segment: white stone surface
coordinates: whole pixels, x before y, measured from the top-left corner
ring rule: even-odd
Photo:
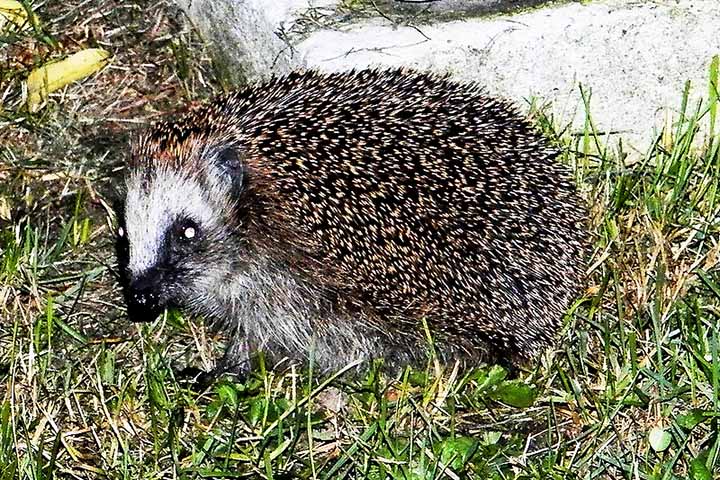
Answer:
[[[306,0],[287,0],[267,3],[259,0],[225,0],[249,13],[234,17],[237,23],[232,27],[239,42],[226,41],[221,47],[230,58],[240,59],[250,78],[263,77],[272,72],[281,73],[296,67],[338,70],[366,66],[409,66],[443,72],[449,71],[459,79],[480,81],[493,94],[510,99],[524,109],[531,97],[551,104],[556,120],[572,123],[575,129],[581,129],[586,117],[578,85],[592,92],[591,113],[598,131],[619,132],[613,136],[642,150],[648,146],[663,123],[665,114],[679,106],[685,81],[692,81],[695,96],[707,96],[708,86],[707,71],[712,56],[720,53],[720,0],[658,0],[654,1],[598,0],[586,3],[555,4],[520,14],[475,18],[415,27],[394,25],[384,17],[365,19],[331,29],[317,30],[289,47],[272,32],[289,31],[295,19],[310,7],[333,5],[332,1],[310,3]],[[199,9],[189,11],[202,30],[224,28],[217,22],[207,22],[208,10]],[[217,6],[219,0],[205,0]],[[232,51],[249,53],[238,55]]]
[[[183,9],[209,42],[220,52],[232,78],[237,82],[269,77],[273,73],[286,72],[299,65],[293,58],[292,48],[287,43],[283,35],[284,28],[293,24],[298,15],[317,4],[328,4],[326,0],[179,0],[175,1]]]

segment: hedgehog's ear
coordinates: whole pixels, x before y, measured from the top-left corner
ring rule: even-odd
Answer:
[[[234,146],[225,146],[220,149],[214,157],[214,165],[218,170],[221,178],[229,184],[232,190],[239,192],[244,185],[245,179],[245,164],[243,152]]]

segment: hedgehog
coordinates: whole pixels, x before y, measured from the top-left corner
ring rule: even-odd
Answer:
[[[518,364],[552,345],[565,312],[580,290],[587,247],[586,211],[568,168],[558,162],[559,151],[507,102],[488,96],[479,84],[453,81],[449,76],[404,69],[369,69],[332,73],[299,71],[230,93],[155,124],[132,140],[118,219],[117,251],[121,283],[130,319],[150,322],[170,306],[201,318],[228,335],[226,353],[218,363],[217,371],[247,372],[257,351],[273,361],[311,362],[326,371],[352,363],[376,359],[391,367],[421,362],[433,351],[442,361],[469,364],[492,361]]]

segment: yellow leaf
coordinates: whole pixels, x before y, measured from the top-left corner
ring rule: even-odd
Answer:
[[[28,14],[26,10],[20,2],[13,0],[0,0],[0,31],[8,22],[14,25],[18,28],[25,29],[29,29],[33,23],[37,23],[37,17],[33,14],[31,19],[28,19]]]
[[[83,50],[72,55],[65,59],[45,65],[33,70],[28,77],[27,82],[28,97],[27,102],[29,110],[35,112],[42,102],[47,99],[48,94],[61,88],[72,82],[82,79],[101,69],[109,62],[110,53],[103,49],[96,48]]]
[[[0,195],[0,220],[11,221],[12,217],[11,212],[9,201],[4,197]]]

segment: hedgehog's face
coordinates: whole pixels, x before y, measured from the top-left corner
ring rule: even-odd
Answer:
[[[134,321],[151,321],[168,306],[187,307],[209,293],[204,291],[204,285],[217,284],[209,279],[222,277],[236,260],[231,253],[235,251],[229,247],[235,243],[236,229],[227,214],[232,205],[234,179],[228,179],[224,172],[213,167],[198,171],[190,172],[159,166],[155,168],[131,169],[126,179],[126,195],[118,216],[117,239],[117,251],[123,289],[130,319]]]

